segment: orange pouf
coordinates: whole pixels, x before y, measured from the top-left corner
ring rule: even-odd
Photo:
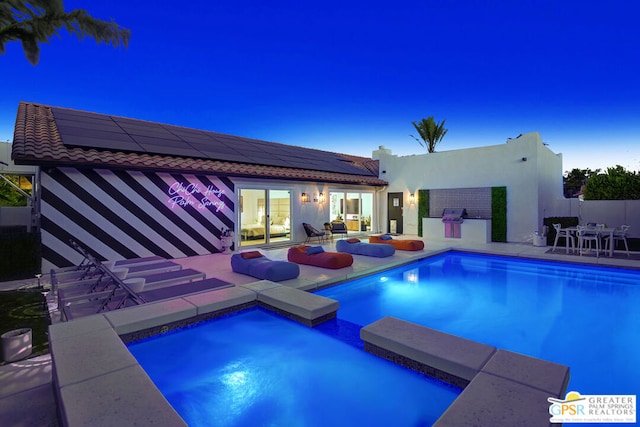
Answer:
[[[353,265],[353,259],[352,254],[336,252],[322,252],[310,254],[311,250],[307,248],[319,248],[305,245],[291,247],[288,251],[287,257],[289,261],[297,263],[332,269],[337,269],[347,267]]]
[[[387,240],[382,239],[382,235],[378,236],[369,236],[369,243],[380,243],[393,245],[397,250],[415,251],[424,249],[424,242],[421,240],[397,240],[392,238]]]

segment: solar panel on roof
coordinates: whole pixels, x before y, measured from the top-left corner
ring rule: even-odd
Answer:
[[[69,124],[75,127],[87,128],[102,129],[106,131],[122,133],[122,129],[115,123],[110,121],[90,119],[84,120],[77,118],[70,118],[66,119],[61,119],[60,122],[62,124]],[[58,124],[58,120],[56,120],[56,124]]]
[[[213,160],[221,160],[235,162],[244,162],[249,163],[246,157],[240,154],[226,153],[221,154],[218,152],[213,152],[201,151],[207,158]]]
[[[67,135],[64,139],[68,141],[70,146],[83,146],[84,148],[95,149],[107,149],[117,151],[127,151],[144,152],[141,146],[134,142],[117,141],[100,138],[94,138],[85,136]],[[114,150],[114,146],[119,147]]]
[[[109,116],[93,113],[74,110],[68,110],[52,107],[52,112],[54,112],[54,118],[68,119],[73,120],[80,120],[84,121],[89,120],[112,121]]]
[[[100,139],[115,141],[122,141],[127,143],[135,142],[128,136],[120,133],[111,132],[107,132],[99,130],[89,129],[84,129],[75,127],[67,126],[59,127],[59,132],[65,134],[69,136],[73,135],[74,136],[91,138]]]
[[[167,139],[156,137],[143,136],[135,134],[131,134],[130,137],[136,142],[140,144],[144,144],[159,145],[169,147],[174,147],[177,149],[192,149],[186,142],[175,140]]]
[[[133,119],[52,107],[51,109],[63,142],[66,146],[74,146],[89,149],[99,149],[167,155],[256,164],[362,175],[372,175],[354,166],[347,160],[334,153],[235,136]]]
[[[164,154],[176,156],[185,157],[197,158],[202,157],[201,153],[191,149],[186,148],[177,151],[175,147],[159,145],[151,144],[141,144],[141,145],[145,151],[150,154]],[[175,152],[179,151],[179,155]]]

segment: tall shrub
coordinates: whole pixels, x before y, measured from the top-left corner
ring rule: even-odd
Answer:
[[[640,199],[640,174],[627,170],[618,164],[615,168],[607,168],[606,173],[593,175],[587,180],[584,195],[584,200],[635,200]]]
[[[492,242],[507,242],[507,191],[506,187],[492,187],[491,194],[491,199],[492,219],[491,224]]]
[[[418,236],[423,237],[423,223],[422,218],[429,217],[430,212],[429,211],[429,190],[418,190]]]

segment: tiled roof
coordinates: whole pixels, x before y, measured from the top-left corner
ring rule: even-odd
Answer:
[[[200,173],[241,177],[265,178],[380,186],[388,183],[378,178],[378,161],[368,158],[335,153],[365,173],[363,174],[351,174],[317,170],[235,162],[211,159],[123,151],[72,146],[65,145],[50,106],[21,102],[18,107],[12,151],[13,160],[17,164],[48,166],[62,166],[104,168],[119,168],[188,173]]]

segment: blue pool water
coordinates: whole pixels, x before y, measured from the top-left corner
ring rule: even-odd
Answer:
[[[316,293],[340,301],[338,318],[360,325],[366,325],[388,315],[501,348],[571,366],[571,380],[568,388],[584,394],[640,394],[640,271],[451,252],[423,260],[419,262],[323,290]]]
[[[312,329],[259,308],[254,308],[177,331],[130,344],[128,348],[171,404],[190,426],[328,426],[347,425],[430,426],[458,396],[460,389],[439,382],[364,352],[357,337],[358,329],[343,321],[334,321],[320,329]]]

